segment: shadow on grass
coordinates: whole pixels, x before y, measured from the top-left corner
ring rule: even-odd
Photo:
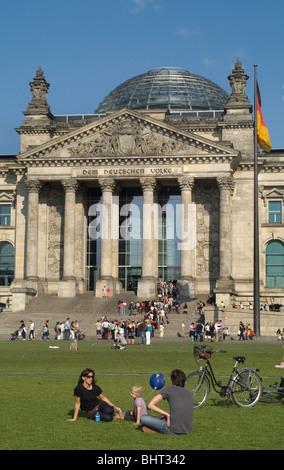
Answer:
[[[236,405],[231,401],[227,400],[226,398],[222,399],[218,398],[212,398],[211,397],[210,402],[206,403],[205,407],[206,406],[212,406],[216,407],[216,406],[221,408],[228,407],[234,405]]]
[[[83,417],[87,418],[87,415],[84,411],[80,410],[78,414],[78,418],[85,418]],[[68,414],[69,418],[73,418],[74,414],[74,408],[70,410],[69,409]]]

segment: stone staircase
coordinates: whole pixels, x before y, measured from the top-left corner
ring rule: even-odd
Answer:
[[[78,295],[73,299],[60,298],[56,295],[41,294],[30,303],[23,312],[15,313],[6,310],[0,314],[0,335],[1,339],[9,339],[10,333],[15,331],[19,326],[21,320],[24,320],[27,329],[30,320],[34,321],[36,328],[36,336],[38,340],[41,337],[43,324],[49,319],[50,333],[50,339],[53,339],[53,328],[57,321],[64,322],[68,316],[71,320],[77,320],[79,324],[79,328],[84,331],[88,338],[96,338],[95,322],[103,316],[101,315],[107,315],[109,320],[129,319],[129,305],[132,300],[135,304],[138,300],[134,292],[125,292],[120,296],[108,299],[96,298],[91,291],[90,293]],[[188,307],[188,314],[183,316],[181,308],[181,314],[173,313],[169,313],[169,324],[165,325],[165,329],[164,336],[170,338],[176,338],[181,331],[182,322],[185,321],[187,333],[189,330],[189,326],[192,321],[197,321],[199,315],[196,311],[196,305],[198,300],[204,299],[204,295],[198,298],[187,300],[182,299],[182,305],[186,300]],[[118,300],[124,301],[125,305],[124,315],[120,316],[118,312],[117,304]],[[131,319],[137,320],[143,318],[142,314],[138,314]],[[155,334],[159,337],[159,332]]]
[[[71,320],[78,320],[79,328],[84,331],[88,339],[96,338],[96,331],[95,326],[96,320],[107,314],[109,320],[124,320],[129,318],[129,311],[128,307],[131,301],[136,303],[138,299],[133,292],[124,292],[119,296],[107,299],[100,299],[95,297],[92,292],[79,295],[71,299],[60,298],[56,295],[41,294],[31,302],[23,312],[15,313],[5,309],[0,315],[0,339],[9,339],[11,333],[19,327],[20,321],[24,320],[27,328],[31,319],[36,324],[36,338],[40,340],[42,333],[42,328],[45,322],[49,319],[50,331],[50,339],[54,338],[54,327],[57,321],[64,322],[68,316]],[[242,320],[244,324],[249,323],[253,326],[253,311],[247,309],[243,310],[237,309],[222,309],[205,305],[205,322],[211,322],[221,318],[224,324],[229,327],[233,337],[237,340],[238,322]],[[188,306],[188,314],[183,316],[181,308],[181,314],[169,313],[169,324],[165,325],[164,339],[177,339],[177,335],[181,332],[181,325],[184,320],[186,327],[186,335],[188,339],[189,324],[198,320],[200,316],[196,311],[196,305],[199,300],[206,301],[206,295],[200,295],[192,299],[181,299],[181,306],[186,301]],[[261,312],[261,336],[276,338],[276,330],[284,327],[284,312]],[[124,316],[120,316],[117,307],[118,300],[122,300],[126,304]],[[143,316],[138,314],[131,319],[138,320]],[[156,332],[156,337],[159,338],[159,332]]]

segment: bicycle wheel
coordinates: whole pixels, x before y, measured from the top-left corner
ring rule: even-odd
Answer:
[[[251,407],[255,405],[258,401],[261,395],[262,386],[260,378],[254,370],[248,369],[244,369],[239,372],[233,379],[230,385],[233,401],[240,407]]]
[[[262,403],[283,404],[284,404],[284,388],[282,388],[280,384],[276,383],[273,385],[265,386],[264,384],[262,387],[262,391],[261,396],[259,401]]]
[[[259,402],[269,404],[284,404],[284,395],[282,398],[276,390],[274,390],[262,389],[261,398],[260,396]]]
[[[208,377],[204,375],[202,371],[197,371],[188,375],[185,382],[185,387],[194,393],[194,408],[196,409],[202,407],[206,401],[210,392],[210,383]]]

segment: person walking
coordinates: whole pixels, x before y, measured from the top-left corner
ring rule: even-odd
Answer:
[[[46,338],[47,341],[49,341],[49,331],[48,322],[46,322],[43,327],[43,331],[41,340],[43,341]]]
[[[23,320],[21,320],[19,330],[22,337],[22,340],[25,341],[26,339],[26,329],[25,324]]]
[[[34,340],[35,338],[35,325],[33,321],[31,320],[30,319],[29,326],[29,331],[30,329],[29,336],[29,340]]]
[[[240,321],[239,326],[239,331],[238,336],[239,334],[239,340],[245,340],[244,336],[245,328],[244,323],[243,325],[242,321]]]

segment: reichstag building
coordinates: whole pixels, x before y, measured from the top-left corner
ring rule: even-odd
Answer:
[[[0,217],[0,295],[10,299],[13,311],[21,311],[34,297],[44,293],[69,298],[92,290],[100,298],[108,288],[110,296],[117,296],[125,290],[134,290],[140,299],[156,297],[157,282],[176,280],[182,295],[195,298],[202,294],[216,293],[217,300],[228,304],[253,300],[254,134],[253,108],[246,94],[247,76],[238,59],[228,78],[231,90],[229,94],[212,81],[180,68],[158,68],[132,78],[115,88],[98,106],[93,114],[71,115],[53,115],[48,102],[49,85],[40,67],[30,84],[31,100],[24,112],[24,121],[16,130],[20,137],[20,153],[14,156],[1,156]],[[284,191],[284,152],[272,149],[270,153],[259,152],[260,299],[264,303],[283,298],[284,278],[284,234],[283,213]]]

